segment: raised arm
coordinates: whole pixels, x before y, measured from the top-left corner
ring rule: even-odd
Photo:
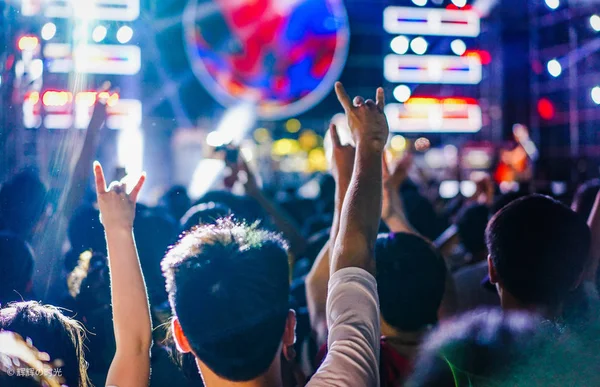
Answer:
[[[150,348],[152,340],[152,330],[147,292],[138,257],[133,234],[133,225],[137,198],[145,180],[144,174],[128,195],[126,183],[113,182],[107,189],[103,170],[99,163],[94,163],[94,170],[98,200],[102,223],[105,229],[109,258],[114,332],[116,341],[116,352],[107,376],[107,386],[129,387],[148,386],[150,372]]]
[[[256,200],[273,221],[278,230],[283,233],[284,237],[289,241],[292,254],[295,258],[303,254],[307,247],[307,243],[294,219],[282,208],[274,201],[265,195],[260,188],[253,172],[249,167],[246,161],[240,153],[239,164],[240,170],[245,172],[247,179],[245,185],[246,194]]]
[[[351,145],[342,146],[336,126],[332,124],[329,128],[333,146],[332,173],[336,183],[334,218],[330,233],[330,238],[315,261],[306,279],[306,287],[307,303],[312,329],[316,337],[318,347],[326,343],[327,335],[326,302],[330,272],[330,255],[338,234],[341,214],[345,196],[352,177],[355,155],[355,148]]]
[[[410,224],[407,218],[399,191],[401,185],[408,176],[408,171],[412,163],[412,154],[407,153],[404,157],[396,162],[391,172],[384,156],[383,161],[383,190],[382,219],[391,231],[396,233],[401,232],[418,234]]]
[[[349,267],[358,267],[374,273],[374,266],[373,253],[378,231],[382,205],[382,161],[384,148],[388,138],[389,130],[386,118],[383,112],[384,106],[384,92],[382,88],[377,89],[377,102],[369,100],[363,102],[362,98],[357,98],[353,104],[341,83],[337,82],[336,91],[338,98],[344,109],[356,144],[356,154],[353,175],[344,201],[340,221],[340,228],[331,257],[331,274],[341,269]]]
[[[93,162],[96,156],[96,150],[98,146],[100,132],[106,119],[106,113],[107,109],[105,101],[102,101],[98,98],[94,106],[92,116],[85,134],[84,142],[79,154],[73,170],[69,177],[69,182],[67,186],[67,190],[62,197],[60,213],[69,220],[77,208],[82,204],[89,182]],[[106,83],[101,87],[100,91],[106,91],[110,87],[110,83]]]

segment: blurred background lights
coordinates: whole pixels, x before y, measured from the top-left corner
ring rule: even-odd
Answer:
[[[466,45],[464,41],[460,39],[456,39],[451,42],[451,49],[454,54],[461,56],[465,53],[467,49]]]
[[[414,39],[410,42],[410,47],[413,52],[418,55],[423,55],[427,51],[428,45],[427,41],[423,38],[422,37],[418,37]]]
[[[107,28],[101,25],[97,25],[94,29],[92,33],[92,39],[96,42],[98,43],[105,39],[105,38],[107,34]]]
[[[32,51],[37,47],[39,43],[39,39],[35,36],[24,36],[19,39],[18,44],[18,48],[22,51]]]
[[[411,96],[412,91],[411,91],[410,87],[409,87],[405,85],[399,85],[394,89],[393,94],[394,96],[398,101],[403,103],[407,101]]]
[[[44,25],[41,30],[41,35],[42,39],[46,40],[50,40],[55,36],[57,29],[56,25],[53,23],[49,22],[45,24]]]
[[[459,8],[465,7],[467,3],[467,0],[452,0],[452,3],[458,7]]]
[[[547,69],[550,75],[554,76],[552,77],[557,77],[561,75],[562,71],[562,67],[559,61],[555,59],[551,59],[547,64]]]
[[[291,119],[286,122],[285,127],[286,131],[290,133],[298,133],[301,128],[301,122],[297,119]]]
[[[553,10],[557,9],[560,5],[560,0],[545,0],[546,5],[551,9]]]
[[[390,46],[393,51],[397,54],[401,55],[406,53],[408,51],[410,42],[408,38],[404,36],[397,36],[391,41]]]
[[[412,0],[413,3],[418,6],[424,6],[426,5],[428,0]]]
[[[131,27],[127,26],[122,26],[117,32],[117,39],[120,43],[124,44],[129,42],[132,39],[133,35],[133,30]]]
[[[591,91],[591,97],[594,102],[595,103],[599,105],[600,105],[600,86],[595,86]]]
[[[590,24],[593,29],[597,32],[600,32],[600,15],[595,14],[590,17]]]
[[[390,147],[395,151],[400,152],[405,150],[407,144],[407,140],[403,136],[399,135],[394,135],[391,140],[390,143]]]

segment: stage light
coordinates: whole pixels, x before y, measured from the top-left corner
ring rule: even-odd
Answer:
[[[391,140],[390,143],[390,147],[395,151],[400,152],[405,150],[407,143],[406,138],[400,135],[394,135]]]
[[[404,36],[397,36],[391,41],[390,46],[392,50],[396,53],[400,55],[404,54],[408,51],[410,42],[408,38]]]
[[[29,72],[29,76],[31,80],[35,80],[39,78],[43,75],[44,67],[43,61],[40,59],[36,59],[31,62]]]
[[[132,28],[128,26],[122,26],[117,32],[117,39],[120,43],[124,44],[129,42],[132,38],[134,33]]]
[[[213,131],[207,135],[206,140],[207,144],[212,147],[219,147],[227,144],[231,141],[230,140],[225,134],[217,131]]]
[[[53,23],[49,22],[44,25],[41,30],[41,35],[42,39],[46,40],[50,40],[51,39],[55,36],[57,29],[56,25]]]
[[[190,184],[188,190],[190,197],[195,199],[199,198],[209,191],[217,179],[222,176],[223,172],[225,169],[225,163],[223,160],[211,159],[207,158],[201,160],[195,170]]]
[[[458,7],[459,8],[465,7],[467,4],[467,0],[452,0],[452,3]]]
[[[559,61],[555,59],[551,60],[547,63],[547,69],[550,75],[554,76],[552,77],[557,77],[561,75],[562,71],[562,67]]]
[[[553,10],[557,9],[560,5],[560,0],[545,0],[546,5],[551,9]]]
[[[597,32],[600,32],[600,16],[598,15],[592,15],[590,18],[590,24],[593,29]]]
[[[60,107],[65,106],[72,101],[72,95],[70,92],[60,91],[46,91],[42,97],[42,101],[45,106],[52,107]]]
[[[253,136],[256,142],[260,144],[268,142],[270,139],[270,135],[269,131],[265,128],[259,128],[254,131],[254,132]]]
[[[464,41],[460,39],[456,39],[451,42],[451,49],[453,53],[459,56],[461,56],[465,53],[467,49],[466,45]]]
[[[416,37],[418,38],[413,39],[410,44],[410,47],[414,53],[418,55],[422,55],[426,53],[428,47],[428,43],[425,39],[421,37]]]
[[[595,103],[599,105],[600,105],[600,86],[595,86],[591,91],[591,97],[594,102]]]
[[[426,5],[427,4],[427,0],[412,0],[412,2],[416,5],[421,7]]]
[[[142,132],[139,128],[133,127],[125,127],[118,133],[117,147],[118,165],[125,167],[127,174],[126,182],[128,187],[134,187],[135,181],[127,179],[137,179],[143,171],[143,161],[144,137]]]
[[[18,48],[22,51],[33,51],[39,44],[39,39],[35,36],[24,36],[19,39],[18,44]]]
[[[541,98],[538,102],[537,107],[540,117],[546,120],[550,120],[554,118],[555,114],[555,109],[554,105],[549,99],[545,98]]]
[[[403,103],[407,101],[411,96],[412,92],[410,88],[408,86],[404,85],[398,85],[394,90],[393,94],[394,96],[398,101]]]
[[[94,29],[92,33],[92,39],[96,42],[98,43],[104,40],[107,35],[107,29],[104,25],[99,25],[94,28]]]
[[[286,122],[285,127],[286,131],[290,133],[297,133],[301,128],[301,122],[297,119],[291,119]]]
[[[471,198],[476,192],[477,190],[476,183],[472,181],[468,180],[460,182],[460,191],[463,196],[467,198]]]

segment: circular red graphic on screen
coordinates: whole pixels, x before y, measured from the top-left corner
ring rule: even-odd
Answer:
[[[211,94],[222,104],[226,106],[249,101],[256,104],[258,117],[270,119],[282,119],[302,113],[314,106],[328,94],[341,73],[348,53],[349,31],[346,11],[341,0],[191,0],[184,15],[184,30],[188,54],[194,73]]]

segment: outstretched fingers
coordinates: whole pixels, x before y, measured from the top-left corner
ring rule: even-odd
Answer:
[[[95,179],[96,191],[98,196],[107,192],[107,189],[106,182],[103,170],[101,165],[98,161],[94,161],[94,175]]]
[[[334,148],[338,148],[341,147],[341,142],[337,128],[338,127],[334,124],[331,124],[330,127],[330,133],[332,141]]]
[[[384,89],[380,87],[379,87],[376,92],[376,104],[378,108],[382,111],[384,110],[385,106],[385,96]]]
[[[353,109],[353,104],[344,87],[341,82],[336,82],[335,87],[335,91],[338,99],[345,111],[349,111]]]
[[[144,171],[140,176],[138,180],[138,181],[129,195],[131,200],[135,203],[137,200],[139,194],[146,180],[146,174]]]

